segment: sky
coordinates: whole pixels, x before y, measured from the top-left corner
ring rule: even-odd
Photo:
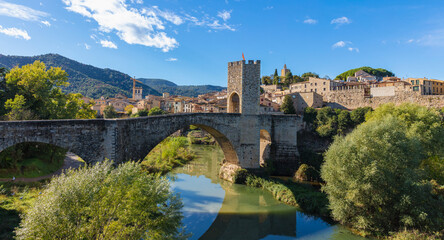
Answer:
[[[444,80],[444,1],[440,0],[253,0],[36,0],[0,0],[0,54],[27,56],[56,53],[83,63],[103,68],[111,68],[139,78],[163,78],[181,85],[196,85],[207,84],[227,86],[227,62],[241,60],[243,52],[246,59],[261,60],[261,75],[271,75],[277,67],[279,71],[285,63],[294,75],[310,71],[333,78],[339,74],[350,69],[365,66],[386,68],[400,77],[424,77]]]

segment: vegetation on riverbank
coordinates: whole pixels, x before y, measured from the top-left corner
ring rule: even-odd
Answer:
[[[66,154],[66,150],[49,144],[26,142],[28,143],[21,143],[6,149],[0,153],[0,178],[24,177],[27,178],[43,176],[54,172],[62,167]]]
[[[185,137],[168,137],[154,148],[147,156],[142,162],[142,167],[147,171],[151,173],[155,173],[159,172],[163,174],[167,173],[177,166],[181,166],[185,164],[194,158],[194,153],[188,148],[189,144],[189,140]]]
[[[167,179],[158,175],[148,174],[142,171],[141,163],[130,162],[114,167],[109,160],[92,166],[71,170],[64,174],[54,177],[38,198],[25,213],[19,227],[15,231],[18,239],[142,239],[175,239],[181,235],[181,225],[182,215],[180,211],[182,204],[177,195],[173,194]]]
[[[440,190],[443,183],[433,177],[443,175],[443,169],[439,167],[444,164],[444,124],[441,113],[435,110],[411,104],[405,104],[396,107],[392,103],[380,107],[366,117],[366,122],[359,126],[351,133],[344,137],[336,137],[333,143],[325,154],[325,162],[322,167],[321,176],[326,183],[323,187],[328,196],[332,217],[340,223],[351,227],[364,235],[386,236],[391,232],[419,230],[421,234],[430,235],[437,231],[441,231],[444,224],[444,195]]]

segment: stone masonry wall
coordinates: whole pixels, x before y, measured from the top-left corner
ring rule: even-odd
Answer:
[[[337,91],[332,91],[324,95],[324,101],[326,106],[330,106],[334,108],[353,109],[361,107],[369,107],[376,108],[380,105],[387,103],[393,103],[397,105],[404,103],[413,103],[428,107],[439,108],[444,108],[444,95],[421,95],[415,92],[411,91],[404,90],[401,88],[396,88],[395,91],[395,96],[367,97],[364,96],[364,89],[356,89]]]

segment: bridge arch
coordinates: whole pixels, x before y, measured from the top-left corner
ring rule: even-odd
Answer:
[[[181,115],[178,114],[174,115],[167,115],[155,117],[139,118],[135,121],[133,126],[137,126],[138,129],[134,129],[131,125],[126,130],[130,129],[128,138],[124,138],[129,146],[125,149],[127,155],[119,159],[134,160],[141,160],[147,156],[158,144],[179,130],[188,128],[191,124],[209,133],[216,141],[222,150],[226,161],[235,164],[240,164],[235,141],[237,140],[236,129],[227,126],[227,124],[222,121],[214,121],[214,119],[210,117],[206,118],[196,118],[192,115],[188,116],[185,114]],[[163,123],[167,119],[168,124]]]

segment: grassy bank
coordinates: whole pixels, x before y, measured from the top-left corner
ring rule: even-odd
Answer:
[[[190,161],[194,158],[194,154],[189,148],[189,140],[185,137],[169,137],[156,146],[148,155],[142,162],[144,169],[151,173],[160,173],[164,174],[170,171],[174,168],[185,164]]]

